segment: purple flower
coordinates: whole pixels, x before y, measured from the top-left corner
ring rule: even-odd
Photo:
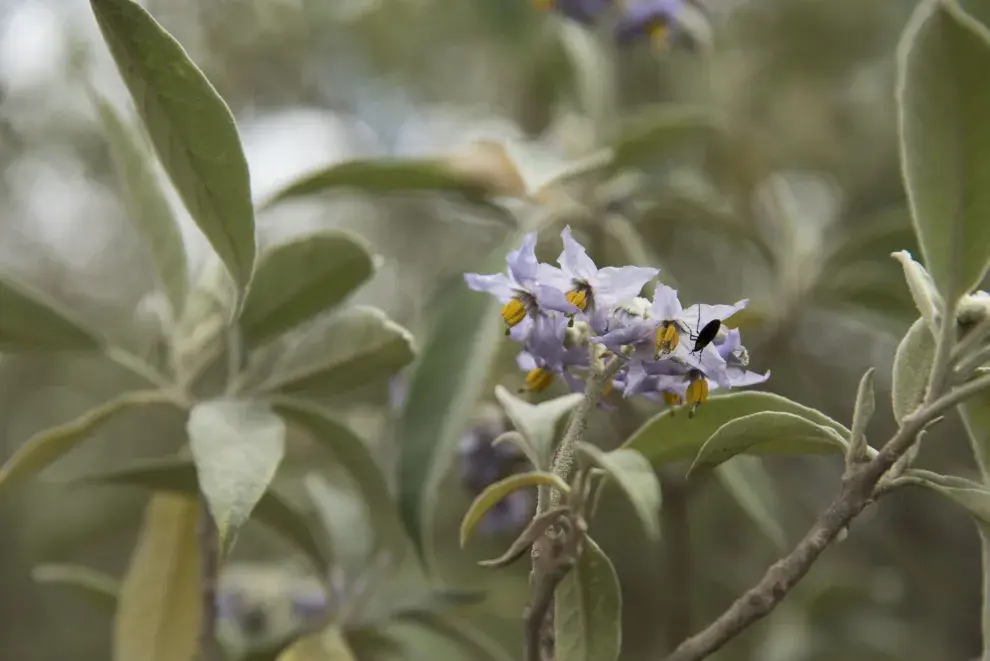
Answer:
[[[592,259],[588,256],[585,248],[572,237],[570,227],[566,225],[561,234],[564,248],[558,259],[561,269],[539,264],[538,271],[541,281],[554,286],[566,293],[566,299],[586,313],[588,322],[596,332],[603,332],[608,311],[623,302],[638,296],[645,284],[659,273],[659,269],[635,266],[598,268]]]
[[[507,259],[507,274],[482,275],[474,273],[464,274],[465,281],[471,289],[492,294],[504,305],[500,313],[506,324],[507,332],[524,321],[528,316],[535,316],[539,310],[560,312],[568,314],[575,314],[579,309],[567,300],[563,292],[538,281],[538,262],[534,252],[537,239],[536,233],[530,233],[524,236],[520,249],[509,252]]]
[[[327,614],[328,604],[328,600],[326,594],[321,590],[310,590],[310,591],[298,593],[291,596],[291,605],[293,614],[299,619],[305,621],[309,621],[318,620]]]
[[[576,377],[566,370],[573,367],[580,368],[588,368],[588,353],[585,347],[566,347],[566,338],[568,327],[567,318],[560,316],[541,316],[533,322],[531,330],[524,343],[524,350],[517,355],[517,364],[527,372],[526,381],[526,389],[538,392],[549,386],[555,375],[562,375],[573,389]]]
[[[555,10],[568,17],[586,26],[593,26],[599,16],[612,4],[611,0],[534,0],[534,4],[543,11]]]
[[[686,0],[639,0],[628,5],[615,29],[615,41],[621,45],[628,45],[644,38],[648,38],[662,47],[666,47],[678,25],[678,16],[684,6]]]

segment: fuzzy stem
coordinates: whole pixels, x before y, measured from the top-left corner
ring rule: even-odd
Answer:
[[[567,482],[575,461],[575,449],[578,443],[584,440],[590,416],[601,398],[606,385],[615,377],[624,362],[622,358],[615,356],[602,368],[597,369],[588,381],[583,398],[570,417],[566,431],[557,449],[552,466],[552,472]],[[548,503],[544,502],[538,504],[539,513],[559,504],[561,493],[552,490]],[[596,361],[593,355],[592,364]]]

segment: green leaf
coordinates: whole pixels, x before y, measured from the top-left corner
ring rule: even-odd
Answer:
[[[990,135],[986,119],[990,114],[990,89],[985,84],[985,73],[990,67],[990,32],[952,3],[927,1],[918,3],[902,37],[898,50],[897,83],[901,157],[905,185],[925,263],[944,299],[953,300],[977,287],[990,261],[990,156],[984,147]]]
[[[113,661],[193,661],[196,657],[203,616],[200,557],[197,540],[200,509],[197,499],[173,494],[160,494],[153,497],[147,508],[144,524],[121,587],[114,625]]]
[[[479,565],[490,568],[498,568],[506,566],[520,559],[524,554],[530,550],[534,542],[543,535],[552,525],[556,524],[558,519],[569,511],[567,507],[556,507],[535,516],[501,557],[490,560],[480,561]]]
[[[549,469],[556,427],[561,417],[570,413],[584,397],[578,392],[533,405],[517,397],[500,385],[495,387],[495,396],[516,429],[522,434],[539,460],[536,468],[542,470]]]
[[[591,538],[585,537],[583,550],[575,567],[565,575],[555,592],[555,626],[556,658],[568,661],[615,661],[620,653],[622,641],[621,618],[622,601],[619,581],[611,561]]]
[[[936,333],[938,328],[937,318],[944,308],[944,303],[933,282],[929,273],[922,265],[915,261],[909,252],[903,250],[892,253],[892,257],[902,265],[909,290],[917,308],[932,333]]]
[[[368,504],[347,486],[331,482],[318,473],[310,472],[303,477],[303,484],[328,534],[333,550],[333,567],[342,569],[347,576],[358,576],[368,568],[369,558],[373,557],[374,532],[371,528]]]
[[[496,437],[492,442],[492,446],[497,446],[503,443],[507,443],[518,449],[526,458],[534,468],[541,469],[547,469],[546,461],[541,460],[537,455],[534,449],[522,434],[514,430],[509,430]]]
[[[732,420],[719,428],[703,445],[688,472],[689,475],[702,468],[716,466],[738,454],[825,454],[845,451],[847,440],[833,428],[811,422],[807,418],[789,413],[765,411],[748,415]]]
[[[898,424],[902,423],[904,417],[914,411],[923,403],[935,353],[935,339],[931,331],[923,318],[919,318],[909,329],[897,348],[894,359],[891,394],[894,416]]]
[[[970,440],[975,457],[985,483],[990,484],[990,393],[981,393],[968,400],[959,406],[959,410]]]
[[[671,410],[661,412],[642,425],[622,446],[636,450],[648,458],[655,465],[695,458],[699,450],[720,427],[733,420],[756,413],[778,411],[802,417],[813,423],[831,428],[847,439],[850,433],[848,429],[817,410],[802,405],[775,394],[760,392],[739,392],[711,398],[692,420]]]
[[[642,166],[663,155],[667,151],[688,141],[709,138],[719,126],[717,117],[710,108],[698,106],[678,106],[671,103],[647,108],[625,122],[619,135],[613,145],[613,158],[606,174],[614,174],[623,169]]]
[[[421,559],[425,559],[424,542],[426,530],[431,530],[436,486],[440,472],[454,456],[458,439],[468,423],[483,389],[489,368],[504,337],[498,301],[487,295],[469,290],[459,274],[453,287],[436,301],[434,323],[410,382],[407,398],[397,430],[396,444],[400,452],[398,470],[399,506],[403,524]],[[477,268],[481,273],[504,269],[505,252],[517,247],[522,236],[514,235]]]
[[[459,196],[471,203],[488,205],[486,198],[489,192],[481,183],[472,178],[461,176],[439,162],[424,160],[376,159],[349,161],[316,171],[297,180],[276,193],[261,206],[269,207],[281,201],[320,193],[335,189],[355,189],[375,193],[435,192]]]
[[[370,511],[378,543],[386,547],[399,548],[404,542],[403,532],[394,516],[395,507],[385,475],[364,441],[350,428],[339,422],[319,407],[294,400],[278,400],[273,406],[274,410],[288,422],[305,430],[313,442],[328,451],[353,479]]]
[[[210,254],[199,273],[172,336],[173,355],[180,382],[186,382],[204,371],[222,355],[222,343],[226,329],[236,313],[237,297],[236,285],[218,256]]]
[[[83,485],[106,485],[138,487],[155,491],[169,492],[195,497],[199,492],[199,483],[195,465],[191,459],[169,458],[164,460],[145,461],[125,468],[89,476],[73,481]],[[330,558],[315,537],[305,516],[270,487],[260,499],[254,509],[252,519],[264,524],[290,541],[309,558],[318,571],[323,571],[329,562]]]
[[[68,587],[74,589],[82,594],[96,605],[106,610],[112,615],[116,609],[120,587],[118,580],[101,572],[79,565],[46,563],[37,565],[32,569],[32,577],[34,581],[40,584]]]
[[[317,324],[308,329],[300,344],[288,350],[271,378],[259,387],[262,391],[286,394],[316,394],[322,396],[341,394],[392,375],[414,359],[416,350],[412,336],[408,331],[388,318],[380,309],[362,306],[355,306],[331,317],[325,326]]]
[[[92,351],[100,348],[101,343],[96,334],[75,319],[47,296],[6,276],[0,275],[0,350],[10,353],[32,351]]]
[[[171,306],[173,320],[178,318],[185,304],[189,282],[189,275],[184,242],[172,208],[161,186],[153,155],[143,140],[118,114],[111,104],[94,92],[92,96],[103,126],[118,177],[123,185],[128,206],[128,214],[154,263],[158,279]]]
[[[190,413],[187,425],[190,447],[197,470],[200,486],[216,525],[223,555],[229,553],[239,530],[248,520],[253,510],[268,488],[285,453],[286,427],[284,421],[265,405],[258,402],[232,399],[214,399],[197,404]]]
[[[161,391],[136,391],[123,394],[91,410],[72,421],[36,434],[30,438],[14,452],[12,456],[0,467],[0,489],[9,488],[38,473],[74,448],[112,418],[131,408],[159,403],[171,403],[171,395]]]
[[[371,253],[365,241],[359,237],[348,232],[334,230],[306,236],[270,249],[261,255],[256,273],[241,313],[240,324],[246,346],[252,348],[297,326],[340,303],[343,299],[372,275],[375,268]]]
[[[577,447],[579,451],[596,466],[604,470],[616,483],[632,504],[649,539],[654,542],[659,540],[660,536],[659,514],[661,505],[661,493],[660,482],[649,460],[637,451],[629,449],[621,449],[605,452],[590,443],[580,442]]]
[[[924,487],[937,492],[964,508],[975,518],[984,524],[990,524],[990,489],[980,483],[954,476],[942,475],[928,471],[911,469],[897,481]]]
[[[277,657],[277,661],[355,661],[356,658],[342,631],[334,625],[318,633],[308,635],[300,639],[288,647]]]
[[[151,138],[158,156],[192,217],[229,270],[242,293],[247,287],[253,271],[256,249],[254,214],[247,164],[232,115],[226,104],[204,75],[189,58],[180,44],[140,5],[132,0],[91,0],[91,6],[100,29]]]
[[[512,475],[488,486],[482,493],[477,496],[462,519],[460,531],[460,546],[465,546],[475,527],[489,510],[508,495],[522,488],[537,486],[547,486],[554,487],[563,493],[569,492],[569,486],[559,477],[551,473],[534,471]]]
[[[763,466],[760,457],[738,455],[731,461],[723,463],[715,467],[715,474],[720,483],[764,535],[780,550],[786,550],[787,536],[780,522],[780,501],[773,485],[772,479]]]

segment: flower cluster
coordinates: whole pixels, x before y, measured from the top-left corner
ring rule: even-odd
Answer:
[[[537,7],[545,11],[556,11],[571,19],[589,27],[594,26],[613,5],[621,6],[621,15],[615,27],[614,38],[621,45],[628,45],[643,39],[650,39],[659,46],[666,47],[672,41],[681,37],[679,20],[687,0],[632,0],[622,3],[616,3],[612,0],[534,0]]]
[[[535,254],[536,234],[526,234],[520,248],[508,253],[506,274],[465,274],[465,281],[471,289],[495,295],[502,304],[501,314],[508,335],[523,346],[516,363],[526,372],[525,389],[539,393],[559,377],[574,391],[582,392],[591,372],[592,360],[615,359],[622,363],[605,392],[616,390],[627,398],[637,394],[672,406],[687,405],[690,415],[708,399],[710,389],[755,385],[770,377],[746,370],[749,360],[738,329],[729,329],[723,322],[748,304],[746,299],[731,305],[696,304],[683,309],[674,289],[657,283],[652,301],[639,296],[645,285],[659,274],[659,269],[633,266],[598,268],[566,226],[562,232],[563,250],[557,260],[559,267],[538,262]]]

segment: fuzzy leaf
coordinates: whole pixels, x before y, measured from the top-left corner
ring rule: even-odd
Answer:
[[[612,175],[623,169],[643,166],[663,155],[671,149],[686,142],[709,138],[719,125],[716,117],[709,108],[698,106],[680,106],[672,104],[664,104],[648,108],[627,120],[613,146],[613,158],[607,172]]]
[[[555,474],[544,472],[526,472],[512,475],[488,486],[483,492],[476,497],[462,520],[460,531],[460,543],[462,547],[466,544],[474,528],[491,508],[511,493],[523,488],[537,486],[547,486],[554,487],[564,493],[569,491],[568,485]]]
[[[928,471],[918,470],[911,470],[902,477],[903,481],[930,489],[939,493],[965,509],[978,521],[990,526],[990,488],[979,483],[955,476],[942,475]]]
[[[196,657],[202,620],[201,572],[197,536],[200,508],[196,498],[170,494],[155,495],[147,507],[145,520],[121,588],[114,626],[113,661],[193,661]]]
[[[74,448],[112,418],[127,410],[135,407],[172,401],[168,394],[160,391],[137,391],[123,394],[91,410],[72,421],[36,434],[19,447],[0,469],[0,489],[6,489],[38,473]]]
[[[313,394],[324,396],[345,393],[358,387],[390,376],[414,360],[416,350],[412,336],[408,331],[388,318],[380,309],[356,305],[329,318],[327,325],[316,324],[308,329],[300,344],[288,350],[271,378],[261,386],[261,390],[288,394]]]
[[[173,318],[178,318],[185,304],[189,283],[189,276],[185,246],[174,212],[162,188],[153,154],[139,134],[130,127],[110,104],[101,96],[94,94],[94,100],[110,149],[117,175],[125,189],[125,198],[128,202],[128,216],[142,240],[154,263],[158,279],[171,306]]]
[[[32,351],[91,351],[99,349],[101,343],[96,334],[74,319],[47,296],[13,279],[0,275],[0,350],[10,353]]]
[[[364,240],[348,232],[336,230],[306,236],[274,247],[261,255],[256,273],[241,313],[240,323],[245,343],[249,348],[257,346],[309,320],[338,304],[373,274],[374,264],[369,248]]]
[[[190,447],[197,470],[200,485],[217,528],[223,556],[227,554],[235,541],[238,531],[248,520],[253,510],[268,488],[285,453],[286,427],[284,421],[266,406],[256,402],[232,399],[215,399],[200,403],[191,410],[187,425]]]
[[[595,465],[604,470],[621,489],[632,504],[649,539],[655,543],[660,537],[659,515],[661,504],[661,493],[660,482],[649,460],[635,450],[621,449],[605,452],[592,444],[581,442],[577,449]]]
[[[583,551],[576,565],[562,580],[555,592],[555,634],[557,658],[563,661],[615,661],[619,654],[622,642],[621,619],[622,600],[619,581],[611,561],[591,538],[585,537]]]
[[[932,333],[938,333],[937,319],[944,307],[944,302],[929,274],[925,268],[920,264],[906,251],[900,251],[891,254],[902,266],[909,290],[917,308]]]
[[[716,466],[738,454],[822,454],[845,451],[846,440],[833,429],[810,421],[806,418],[789,413],[777,412],[760,412],[737,418],[720,427],[703,445],[688,472],[689,475],[702,468]]]
[[[495,391],[496,398],[515,427],[523,436],[540,461],[535,467],[542,470],[549,467],[556,427],[561,417],[570,413],[584,397],[578,392],[533,405],[515,396],[502,386],[496,386]]]
[[[200,490],[195,466],[191,459],[170,458],[163,460],[146,461],[124,468],[85,477],[75,481],[80,484],[129,486],[196,497]],[[306,517],[270,487],[256,505],[251,518],[264,524],[287,539],[307,556],[318,571],[323,571],[332,558],[321,546],[315,537]]]
[[[233,118],[226,104],[204,75],[189,58],[180,44],[140,5],[132,0],[90,0],[99,27],[150,136],[158,156],[190,214],[230,272],[242,293],[246,288],[253,272],[256,249],[254,214],[247,164]]]
[[[897,347],[894,360],[891,394],[894,416],[900,425],[904,417],[914,411],[923,403],[935,353],[935,340],[924,319],[920,317],[910,328]]]
[[[990,155],[985,147],[990,141],[990,127],[985,120],[990,114],[990,89],[985,84],[985,73],[990,67],[990,32],[952,2],[926,0],[918,3],[905,29],[898,50],[897,87],[902,168],[912,214],[926,266],[943,297],[950,301],[970,291],[981,281],[990,259]]]
[[[833,429],[846,439],[851,431],[817,410],[802,405],[775,394],[758,392],[739,392],[712,398],[701,407],[693,420],[672,410],[663,411],[644,423],[622,446],[636,450],[651,460],[654,465],[695,458],[699,450],[720,427],[738,418],[756,413],[777,411],[799,416],[813,423]],[[761,449],[757,446],[751,450],[770,450],[770,446]]]

